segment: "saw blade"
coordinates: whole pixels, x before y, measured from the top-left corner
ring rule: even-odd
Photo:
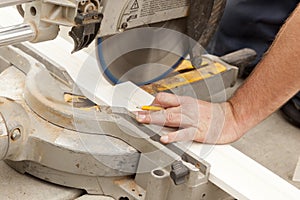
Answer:
[[[185,32],[186,23],[185,19],[181,19],[168,22],[156,24],[149,27],[138,28],[129,30],[117,35],[111,37],[107,39],[99,38],[98,39],[97,53],[99,62],[99,66],[103,73],[105,78],[112,83],[116,84],[121,82],[130,81],[138,85],[145,85],[159,80],[165,77],[176,68],[187,55],[189,46],[188,37],[181,32]]]

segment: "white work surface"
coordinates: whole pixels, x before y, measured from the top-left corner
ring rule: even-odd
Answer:
[[[273,199],[296,199],[300,199],[300,190],[291,185],[284,180],[234,148],[229,145],[222,146],[215,146],[209,154],[203,158],[211,165],[209,180],[217,185],[238,199],[253,199],[258,200]],[[39,196],[24,196],[24,192],[33,195],[37,193],[45,197],[42,199],[73,199],[75,195],[81,194],[78,190],[71,190],[36,181],[33,187],[28,187],[34,179],[15,174],[1,162],[0,174],[1,180],[0,195],[4,194],[2,198],[23,199],[40,199]],[[61,38],[56,39],[58,40],[34,45],[26,44],[32,48],[51,59],[55,60],[58,65],[66,68],[76,81],[81,81],[76,78],[76,65],[81,67],[87,56],[83,51],[73,55],[69,54],[72,45],[68,43]],[[92,98],[96,94],[96,100],[106,101],[103,97],[96,93],[94,87],[90,90],[89,85],[83,82],[78,84],[83,87],[86,95]],[[138,94],[135,98],[142,99],[147,103],[153,99],[148,95],[143,96],[143,91],[137,91],[136,87],[132,86],[134,94]],[[0,10],[0,22],[9,17],[13,14],[12,10],[6,8]],[[191,149],[197,154],[207,145],[194,144]],[[21,188],[17,196],[9,196],[12,188],[16,189]],[[90,66],[96,66],[97,62],[90,60]],[[72,63],[72,68],[70,69],[68,63]],[[65,194],[65,197],[60,197],[60,194]],[[6,169],[10,172],[5,172]],[[53,196],[49,195],[51,192]],[[64,192],[59,192],[59,190]]]
[[[293,177],[293,181],[300,182],[300,157],[299,157],[295,171]]]

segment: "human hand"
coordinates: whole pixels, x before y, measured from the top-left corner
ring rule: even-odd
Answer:
[[[161,137],[161,143],[169,143],[179,141],[184,141],[193,140],[197,142],[216,144],[223,144],[232,142],[238,139],[242,136],[242,133],[238,127],[231,108],[230,104],[226,102],[224,103],[210,103],[189,97],[179,96],[167,93],[159,93],[153,101],[152,105],[164,108],[163,110],[154,112],[142,111],[138,112],[136,117],[137,121],[141,123],[162,125],[160,126],[176,127],[181,128],[175,132],[171,132]]]

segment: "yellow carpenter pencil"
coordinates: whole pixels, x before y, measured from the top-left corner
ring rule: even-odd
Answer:
[[[147,111],[158,111],[163,110],[163,108],[158,106],[140,106],[142,107],[137,107],[137,108]]]

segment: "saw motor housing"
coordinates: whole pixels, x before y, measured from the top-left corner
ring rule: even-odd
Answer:
[[[29,37],[22,37],[22,34],[8,42],[13,43],[23,41],[40,42],[56,38],[59,32],[59,27],[64,26],[71,27],[69,34],[74,39],[74,52],[82,49],[88,46],[98,37],[105,37],[120,33],[128,29],[146,26],[156,26],[174,29],[185,33],[188,28],[189,36],[198,41],[202,35],[201,43],[205,46],[212,35],[221,16],[226,0],[208,0],[204,1],[184,0],[83,0],[21,0],[11,1],[4,0],[0,5],[0,7],[13,4],[18,5],[18,9],[20,13],[24,18],[24,24],[29,25],[32,33]],[[8,28],[18,30],[18,26],[13,26]],[[7,34],[6,39],[13,37]],[[7,43],[0,42],[0,46],[4,44],[7,45]],[[17,4],[25,2],[22,6]]]

